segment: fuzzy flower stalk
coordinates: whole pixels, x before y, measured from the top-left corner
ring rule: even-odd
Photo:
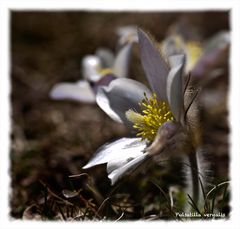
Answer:
[[[162,56],[155,41],[143,30],[139,29],[138,34],[141,62],[151,89],[139,82],[128,78],[120,78],[113,81],[107,86],[99,87],[96,96],[96,100],[101,109],[107,113],[113,120],[125,124],[135,136],[131,138],[125,137],[111,143],[108,143],[99,148],[95,154],[83,168],[86,169],[97,165],[107,163],[107,168],[108,176],[112,184],[114,184],[125,175],[134,172],[142,163],[147,161],[152,158],[160,158],[162,154],[171,156],[180,155],[188,159],[189,166],[191,169],[190,177],[192,189],[191,195],[196,204],[199,200],[199,165],[197,159],[197,152],[200,146],[199,128],[193,103],[196,94],[189,94],[187,90],[187,85],[189,81],[184,79],[185,58],[185,54],[172,55],[167,59]]]

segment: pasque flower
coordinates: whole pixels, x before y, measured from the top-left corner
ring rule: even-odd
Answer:
[[[115,57],[111,50],[104,48],[98,48],[94,55],[86,55],[82,60],[81,66],[83,79],[80,80],[74,83],[66,82],[58,83],[51,89],[50,93],[50,97],[54,99],[59,100],[65,99],[74,100],[86,103],[95,103],[96,99],[96,91],[99,85],[107,85],[112,80],[116,78],[127,77],[128,73],[129,63],[132,46],[136,40],[135,36],[136,32],[136,28],[132,26],[128,27],[124,26],[126,27],[121,27],[116,31],[119,37],[119,48],[117,53]]]
[[[116,32],[119,37],[118,44],[120,46],[125,45],[123,44],[134,42],[138,42],[137,29],[136,25],[124,25],[126,26],[122,26],[116,29]]]
[[[221,31],[204,41],[203,41],[198,33],[192,25],[188,21],[184,20],[180,20],[179,22],[170,26],[169,30],[169,34],[160,44],[162,52],[167,56],[182,53],[184,52],[186,56],[186,60],[185,71],[187,74],[190,71],[193,77],[202,77],[207,76],[207,78],[215,77],[221,74],[222,68],[222,60],[227,47],[230,41],[230,36],[229,31]]]
[[[82,168],[86,169],[96,165],[107,163],[107,168],[108,176],[113,184],[125,174],[129,173],[136,169],[140,164],[153,156],[159,155],[165,151],[170,154],[174,151],[188,154],[195,153],[194,148],[197,147],[197,138],[194,137],[193,130],[190,124],[188,113],[191,102],[187,105],[184,99],[186,92],[184,83],[183,72],[185,64],[185,55],[182,54],[170,56],[167,60],[163,57],[154,42],[143,30],[138,29],[138,37],[141,59],[142,64],[151,89],[141,83],[131,79],[117,79],[113,81],[107,86],[99,87],[96,98],[97,103],[113,120],[124,123],[137,136],[130,138],[122,138],[109,144],[108,143],[99,148],[93,158]]]

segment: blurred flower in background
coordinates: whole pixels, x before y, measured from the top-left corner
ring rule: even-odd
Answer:
[[[126,44],[127,43],[139,42],[138,41],[137,30],[136,25],[125,25],[127,26],[122,26],[117,28],[116,31],[116,32],[119,37],[118,42],[118,46],[120,46],[120,47]]]
[[[170,56],[174,54],[185,53],[186,55],[186,61],[185,72],[188,73],[190,72],[193,77],[208,78],[208,80],[221,74],[222,62],[223,56],[226,49],[229,45],[230,41],[230,36],[229,31],[221,31],[211,37],[204,42],[201,36],[197,30],[191,25],[189,21],[184,20],[180,20],[179,22],[170,26],[167,37],[160,43],[161,50],[166,56]]]
[[[98,48],[94,55],[86,55],[82,60],[81,68],[83,78],[75,83],[69,83],[65,82],[56,84],[52,89],[50,93],[50,98],[57,100],[67,99],[74,100],[85,103],[95,103],[97,87],[107,85],[114,79],[121,77],[127,77],[129,69],[130,57],[133,44],[138,42],[136,26],[132,25],[117,27],[116,32],[119,38],[117,42],[118,51],[115,56],[109,48]],[[185,74],[190,72],[193,77],[199,77],[203,82],[206,78],[209,80],[221,74],[222,57],[229,43],[230,36],[228,31],[221,31],[206,41],[202,41],[201,37],[199,34],[190,23],[183,20],[170,26],[168,34],[164,40],[158,44],[164,56],[168,57],[177,54],[185,53],[186,57]]]
[[[50,93],[50,98],[58,100],[67,99],[74,100],[85,103],[95,103],[95,97],[98,86],[103,85],[108,85],[112,80],[116,78],[127,77],[128,73],[131,52],[132,46],[137,41],[136,28],[135,26],[123,26],[125,27],[120,27],[115,31],[119,37],[118,44],[119,48],[115,56],[112,51],[106,48],[98,48],[94,55],[87,55],[83,58],[81,67],[82,71],[82,75],[84,79],[80,80],[75,83],[69,83],[65,82],[56,84],[52,89]]]

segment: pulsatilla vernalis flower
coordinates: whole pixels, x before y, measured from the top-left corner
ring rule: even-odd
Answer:
[[[191,137],[187,114],[189,107],[185,105],[184,98],[185,91],[183,75],[183,71],[185,63],[185,54],[171,56],[166,60],[161,54],[154,42],[143,30],[138,29],[138,37],[141,59],[142,64],[151,89],[139,82],[131,79],[117,79],[113,81],[107,86],[98,88],[96,99],[98,104],[113,120],[124,123],[137,136],[132,138],[122,138],[112,143],[103,145],[83,168],[86,169],[99,164],[107,163],[107,168],[108,176],[113,184],[126,173],[129,173],[136,169],[140,164],[153,156],[160,154],[165,151],[171,154],[172,151],[184,151],[186,154],[191,152],[195,144]]]
[[[128,73],[129,63],[132,46],[136,40],[134,37],[134,27],[128,28],[122,27],[124,28],[118,28],[117,32],[119,37],[120,46],[115,57],[112,51],[106,48],[98,48],[94,55],[86,55],[82,60],[81,68],[82,72],[83,79],[80,80],[74,83],[67,82],[57,83],[52,89],[50,93],[50,97],[54,99],[59,100],[65,99],[74,100],[86,103],[96,103],[96,92],[98,87],[102,85],[107,85],[114,79],[123,77],[127,77]]]
[[[160,44],[162,52],[167,56],[169,56],[185,52],[186,57],[186,61],[185,72],[187,73],[191,71],[192,78],[207,78],[208,80],[217,76],[221,75],[224,65],[222,61],[226,59],[226,53],[229,46],[230,40],[230,36],[229,31],[221,31],[209,38],[203,41],[200,35],[192,25],[188,21],[184,20],[180,20],[179,22],[170,26],[169,30],[169,34]]]
[[[136,25],[124,25],[126,26],[122,26],[116,29],[116,32],[118,35],[119,36],[118,45],[121,46],[127,43],[138,42],[137,29]]]

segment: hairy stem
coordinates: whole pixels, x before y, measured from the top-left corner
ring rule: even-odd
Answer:
[[[200,191],[199,176],[198,172],[199,168],[198,167],[197,156],[195,152],[194,153],[190,153],[188,156],[188,158],[190,165],[190,180],[192,187],[192,195],[191,195],[194,202],[198,207],[199,201]]]

